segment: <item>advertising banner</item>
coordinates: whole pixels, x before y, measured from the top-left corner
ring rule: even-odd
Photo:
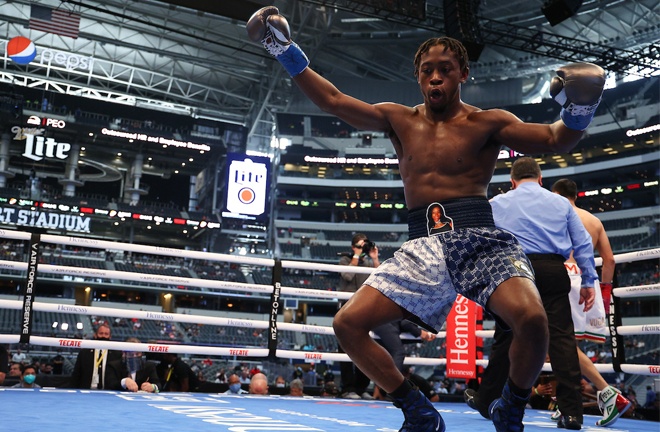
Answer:
[[[477,305],[459,294],[456,300],[447,319],[446,332],[446,353],[447,359],[446,376],[450,378],[467,379],[476,378],[476,353],[477,349],[476,338]]]

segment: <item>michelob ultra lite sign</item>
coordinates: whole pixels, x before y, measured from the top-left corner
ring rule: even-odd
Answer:
[[[248,156],[244,154],[227,153],[227,179],[226,212],[223,212],[223,216],[247,219],[265,219],[268,215],[268,199],[270,184],[270,161],[267,157]]]

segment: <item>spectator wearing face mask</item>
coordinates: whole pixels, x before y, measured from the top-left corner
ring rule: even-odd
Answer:
[[[237,395],[248,394],[248,391],[242,389],[240,379],[237,374],[231,374],[228,378],[229,389],[223,394],[233,395]]]
[[[121,382],[122,388],[132,392],[143,391],[141,392],[159,393],[160,389],[160,381],[154,363],[143,360],[143,352],[133,351],[126,351],[124,354],[123,370]],[[140,343],[139,339],[132,337],[128,337],[125,342]]]
[[[32,365],[22,366],[22,373],[20,382],[12,386],[12,388],[41,388],[41,386],[35,383],[36,377],[37,372],[35,366]]]
[[[280,376],[277,377],[275,381],[275,387],[278,388],[286,388],[287,384],[287,383],[284,377],[280,375]]]

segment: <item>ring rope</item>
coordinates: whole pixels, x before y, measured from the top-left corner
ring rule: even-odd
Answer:
[[[54,312],[92,316],[96,315],[127,318],[135,318],[185,323],[240,327],[245,328],[265,329],[269,327],[269,321],[248,320],[244,319],[189,315],[189,314],[143,311],[90,306],[68,305],[55,304],[35,301],[31,304],[34,311],[47,312]],[[304,333],[310,333],[334,335],[334,329],[330,326],[322,326],[305,324],[278,322],[277,326],[278,330],[286,330]],[[623,335],[648,334],[660,334],[660,324],[647,324],[643,325],[627,325],[617,326],[618,332]],[[22,310],[23,302],[16,300],[6,300],[0,299],[0,309],[7,309]],[[484,338],[492,338],[495,330],[476,330],[474,336]],[[402,339],[413,340],[420,339],[408,334],[402,334]],[[435,337],[439,339],[446,337],[446,332],[440,330]]]
[[[99,278],[127,280],[139,282],[154,283],[169,285],[182,285],[196,287],[255,293],[271,294],[272,286],[268,285],[221,281],[140,273],[66,266],[60,266],[45,264],[40,264],[39,271],[48,274],[76,276],[83,276]],[[294,296],[348,300],[354,293],[337,291],[323,291],[297,287],[283,287],[281,293]],[[641,297],[650,297],[660,295],[660,284],[650,284],[637,286],[617,288],[613,290],[614,295],[620,298]],[[0,260],[0,269],[19,271],[26,271],[28,267],[27,263],[12,261]],[[339,271],[337,267],[355,267],[350,266],[326,265],[330,270]]]
[[[139,343],[95,340],[91,339],[75,339],[32,336],[30,342],[43,346],[48,346],[62,348],[81,348],[102,349],[104,348],[125,351],[136,351],[158,353],[194,354],[201,355],[233,356],[250,357],[267,357],[269,353],[268,348],[255,348],[219,347],[192,345],[173,344]],[[20,336],[12,335],[0,335],[0,343],[18,343]]]
[[[266,258],[257,258],[216,253],[205,252],[155,246],[151,246],[76,237],[43,234],[40,240],[44,242],[65,245],[102,249],[130,251],[158,255],[163,255],[215,261],[220,261],[271,267],[274,266],[274,260]],[[660,257],[660,247],[646,250],[614,255],[615,263],[645,260]],[[300,261],[282,260],[283,267],[287,268],[313,270],[329,270],[336,271],[337,267],[350,267],[330,264],[314,263]],[[0,236],[6,239],[25,240],[30,240],[32,234],[24,232],[0,229]],[[373,269],[366,268],[352,269],[357,273],[371,273]],[[595,260],[596,266],[602,265],[602,258],[596,256]]]
[[[253,293],[271,294],[273,285],[254,284],[213,280],[149,274],[143,273],[64,266],[45,264],[39,264],[39,271],[48,274],[75,276],[83,276],[97,278],[126,280],[138,282],[153,283],[168,285],[181,285],[191,287],[206,288]],[[354,293],[347,292],[311,290],[306,288],[292,287],[282,287],[281,293],[296,296],[348,300]],[[0,269],[19,271],[26,271],[28,267],[27,263],[12,261],[0,260]],[[205,294],[212,294],[213,292],[204,291]]]
[[[644,324],[642,325],[635,325],[617,326],[617,330],[619,334],[624,336],[646,334],[660,334],[660,324]]]
[[[660,257],[660,248],[654,248],[652,249],[642,250],[634,252],[625,253],[614,255],[615,263],[623,263],[646,260]],[[602,266],[602,257],[595,257],[595,266]]]
[[[262,329],[268,328],[268,321],[262,321],[232,318],[215,317],[205,316],[196,316],[185,314],[131,310],[89,306],[67,305],[48,303],[36,301],[32,303],[32,307],[35,311],[85,315],[92,316],[108,316],[126,318],[135,318],[173,322],[227,326]],[[23,303],[17,300],[4,300],[0,299],[0,308],[11,309],[22,309]]]
[[[274,264],[274,259],[259,258],[207,252],[195,251],[173,248],[169,248],[157,246],[152,246],[92,239],[78,237],[62,236],[46,234],[41,234],[41,242],[72,246],[111,250],[119,250],[157,255],[164,255],[168,256],[181,257],[185,254],[185,257],[189,258],[205,260],[229,262],[243,264],[272,267]],[[22,240],[30,240],[32,234],[24,232],[0,229],[0,237],[7,239]]]
[[[265,348],[234,348],[171,344],[144,344],[31,336],[31,343],[43,346],[85,348],[104,348],[150,352],[172,352],[176,353],[244,357],[268,357],[269,350]],[[263,329],[268,327],[268,321],[245,320],[241,319],[189,315],[185,314],[142,311],[99,307],[62,305],[34,301],[32,305],[35,311],[54,312],[88,315],[101,315],[114,317],[135,318],[218,325]],[[278,349],[275,354],[279,358],[296,359],[310,361],[350,361],[349,355],[342,353],[310,351],[299,351]],[[324,334],[334,334],[332,327],[277,322],[278,329]],[[643,365],[621,364],[622,372],[635,374],[660,375],[660,367],[652,365]],[[630,335],[643,333],[648,334],[660,334],[660,325],[619,326],[621,334]],[[436,358],[406,357],[403,364],[434,366],[446,365],[446,359]],[[16,300],[0,300],[0,308],[21,310],[23,302]],[[0,343],[19,343],[19,335],[0,335]],[[614,373],[612,364],[595,364],[598,370],[605,373]],[[493,337],[494,330],[475,331],[477,337]],[[484,366],[488,365],[488,360],[477,360],[477,365]],[[545,363],[543,371],[552,371],[550,363]],[[445,332],[438,332],[438,339],[446,336]],[[409,334],[403,339],[414,339]]]
[[[309,270],[325,270],[337,272],[348,271],[355,273],[371,273],[374,269],[297,261],[285,261],[192,251],[89,239],[49,235],[44,235],[39,239],[43,242],[113,250],[121,250],[151,254],[172,256],[213,261],[219,261],[271,267],[279,266],[289,268]],[[352,293],[322,291],[293,287],[281,287],[278,280],[274,277],[273,286],[197,279],[105,270],[83,269],[76,267],[54,266],[44,264],[39,266],[39,272],[54,274],[84,275],[94,277],[120,279],[154,283],[183,285],[239,291],[273,293],[274,288],[278,294],[325,298],[350,298]],[[185,353],[213,350],[220,350],[218,355],[240,355],[263,356],[274,353],[284,358],[302,358],[309,359],[309,355],[323,359],[349,360],[347,354],[304,352],[272,349],[269,342],[269,348],[251,352],[249,348],[244,349],[190,346],[180,345],[163,345],[162,347],[174,346],[177,351]],[[660,284],[653,284],[637,287],[618,288],[614,290],[615,296],[619,294],[625,297],[642,297],[656,295]],[[615,262],[627,262],[651,259],[660,256],[660,248],[615,255]],[[619,369],[625,372],[657,375],[660,371],[660,367],[647,365],[633,365],[621,364]],[[644,326],[615,326],[625,334],[636,334],[640,332],[651,334],[655,334],[660,326],[648,325]],[[0,230],[4,238],[36,241],[30,233]],[[286,323],[276,323],[276,327],[303,330],[310,332],[316,332],[323,327]],[[0,261],[0,268],[25,271],[29,268],[28,263],[18,263],[11,261]],[[35,336],[33,342],[48,346],[59,346],[65,339],[39,337]],[[424,359],[414,357],[405,359],[412,364],[446,364],[446,359]],[[275,308],[270,322],[258,322],[252,327],[273,325],[277,312]],[[131,317],[135,317],[137,311],[122,311]],[[598,365],[606,368],[616,369],[613,365]],[[110,309],[100,308],[106,316]],[[334,332],[330,327],[320,332]],[[79,339],[71,339],[72,343],[78,343]],[[597,266],[603,260],[596,258]],[[230,325],[228,320],[220,325]],[[0,342],[6,337],[0,334]],[[14,340],[15,336],[8,335],[9,339]],[[104,341],[87,341],[92,342],[106,343]],[[197,316],[194,322],[201,322]],[[22,302],[17,302],[19,310]],[[249,326],[247,322],[242,322],[244,326]],[[194,349],[183,349],[188,346]],[[234,320],[237,324],[242,320]]]
[[[140,343],[76,339],[33,336],[31,341],[37,345],[57,347],[92,348],[105,348],[126,351],[157,352],[168,352],[181,354],[214,355],[236,357],[267,357],[270,351],[265,348],[235,348],[170,344]],[[277,349],[277,357],[282,358],[321,361],[350,361],[348,355],[340,353],[296,351]],[[660,376],[660,366],[650,365],[622,364],[621,368],[624,373],[643,375]],[[434,358],[406,357],[403,364],[434,366],[441,366],[446,365],[446,359]],[[0,343],[7,343],[14,344],[19,342],[20,336],[0,334]],[[614,373],[613,364],[594,364],[601,373]],[[477,359],[476,364],[484,367],[488,365],[488,360]],[[552,371],[550,363],[544,363],[543,371]]]
[[[282,264],[284,268],[310,270],[322,270],[336,272],[349,272],[359,274],[370,274],[376,269],[372,267],[346,266],[335,264],[313,263],[301,261],[282,260]]]
[[[39,271],[48,274],[79,276],[84,276],[96,278],[128,280],[139,282],[146,282],[170,285],[179,285],[192,286],[204,288],[212,288],[253,293],[257,292],[266,294],[270,294],[273,286],[267,285],[253,284],[204,279],[200,279],[151,274],[98,269],[44,264],[39,264]],[[5,269],[25,271],[29,264],[11,261],[0,261],[0,269]]]
[[[612,291],[615,296],[619,298],[644,297],[651,297],[660,295],[660,283],[654,284],[635,286],[618,288],[613,289]]]

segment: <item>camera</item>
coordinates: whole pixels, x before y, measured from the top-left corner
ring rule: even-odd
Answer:
[[[362,251],[363,253],[368,255],[372,249],[376,247],[376,244],[368,239],[365,239],[362,247]]]

